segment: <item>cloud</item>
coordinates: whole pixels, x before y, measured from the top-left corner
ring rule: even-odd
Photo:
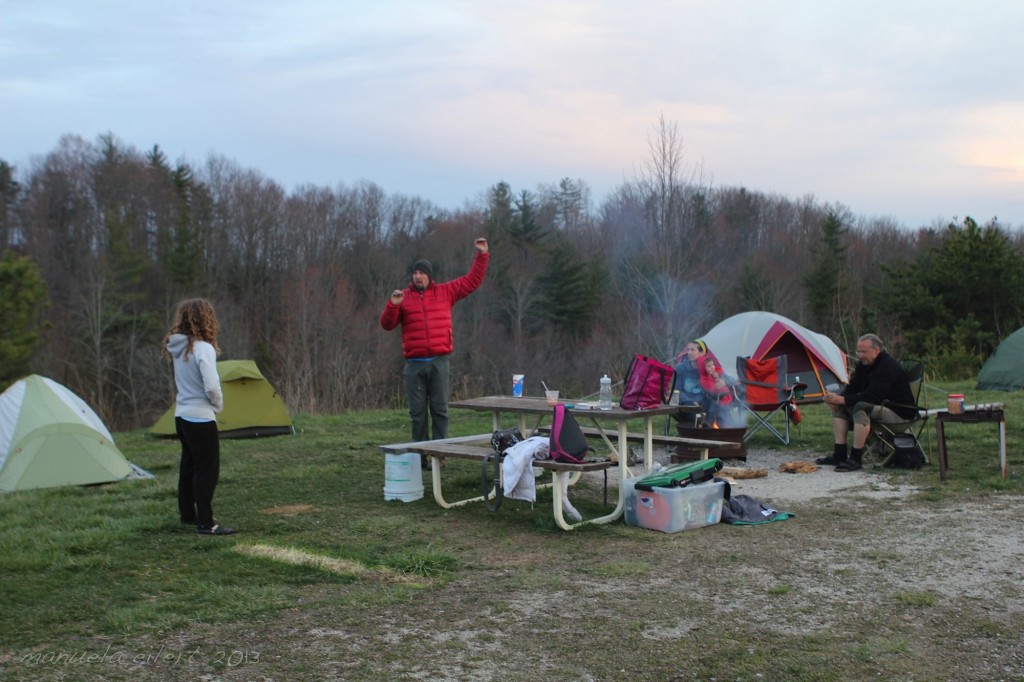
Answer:
[[[660,117],[677,126],[689,161],[702,164],[718,183],[797,196],[812,194],[869,213],[899,205],[900,218],[913,225],[956,197],[1020,221],[1021,99],[1014,90],[1024,49],[1018,38],[1024,7],[1008,0],[971,4],[946,0],[845,3],[795,3],[566,0],[479,2],[464,0],[326,0],[147,3],[105,0],[85,4],[38,0],[7,4],[0,30],[0,106],[6,116],[0,146],[14,163],[50,150],[64,132],[90,137],[108,131],[143,149],[159,143],[170,156],[200,157],[212,151],[256,168],[286,185],[371,179],[388,189],[454,205],[500,179],[514,180],[519,190],[573,176],[591,184],[598,200],[641,163]]]
[[[995,104],[967,111],[962,117],[959,132],[952,145],[958,161],[979,171],[989,183],[1015,186],[1018,192],[1024,190],[1024,122],[1024,101],[1020,102]]]

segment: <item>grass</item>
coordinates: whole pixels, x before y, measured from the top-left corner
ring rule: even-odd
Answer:
[[[961,604],[960,626],[951,626],[948,601],[925,586],[880,595],[868,614],[848,614],[840,632],[808,635],[793,628],[759,627],[756,609],[735,613],[738,624],[711,618],[706,593],[714,593],[720,609],[747,599],[784,612],[783,620],[812,620],[821,603],[796,568],[808,558],[783,552],[809,538],[835,537],[835,544],[812,548],[828,554],[850,543],[828,573],[844,584],[864,570],[898,570],[900,557],[891,547],[852,547],[859,528],[825,509],[800,509],[798,523],[771,524],[758,530],[719,528],[665,536],[616,524],[563,533],[550,518],[550,494],[543,491],[535,507],[508,500],[495,515],[478,506],[444,511],[428,499],[408,504],[382,501],[383,460],[376,446],[406,438],[408,416],[402,411],[373,411],[323,417],[296,416],[297,436],[222,442],[222,474],[215,500],[217,518],[242,532],[229,538],[200,537],[177,524],[175,489],[178,449],[176,441],[150,439],[141,431],[117,434],[117,443],[130,460],[155,474],[156,480],[0,495],[0,676],[12,679],[190,679],[207,674],[231,679],[274,678],[400,679],[404,676],[491,679],[498,650],[508,655],[518,641],[526,653],[522,678],[506,671],[504,679],[581,678],[576,643],[588,641],[586,667],[593,679],[832,679],[935,678],[944,661],[920,653],[944,637],[978,637],[995,647],[1014,641],[1019,615],[1003,624],[992,614]],[[883,471],[875,475],[912,482],[923,491],[909,503],[927,511],[1023,493],[1021,394],[976,392],[966,382],[933,387],[928,401],[941,406],[948,392],[966,392],[969,402],[1006,402],[1010,477],[999,477],[995,424],[951,425],[946,429],[951,465],[950,480],[940,484],[935,464],[918,471]],[[830,451],[831,424],[824,406],[807,406],[790,450]],[[468,497],[479,484],[479,469],[470,463],[449,462],[445,484]],[[452,412],[452,435],[487,432],[490,416]],[[573,499],[585,516],[603,510],[599,488]],[[107,649],[124,657],[91,663],[70,657],[102,654]],[[628,585],[626,592],[606,595],[587,586]],[[750,447],[780,447],[778,442],[759,435]],[[885,627],[911,635],[884,636]]]
[[[897,599],[902,603],[910,606],[921,607],[930,607],[935,605],[937,600],[937,596],[929,592],[915,592],[911,593],[901,593],[897,595]]]

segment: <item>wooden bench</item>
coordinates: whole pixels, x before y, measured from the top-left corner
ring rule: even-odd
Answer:
[[[414,452],[431,459],[431,476],[434,500],[442,507],[446,509],[479,501],[487,501],[499,494],[496,487],[501,485],[500,477],[495,479],[495,488],[488,494],[449,503],[443,496],[441,477],[441,460],[447,458],[480,462],[493,459],[495,454],[490,445],[491,433],[437,440],[383,445],[379,448],[386,454],[398,454]],[[532,466],[551,472],[552,480],[550,484],[542,484],[537,487],[553,487],[553,512],[556,523],[562,529],[569,530],[587,523],[605,523],[618,518],[619,514],[615,513],[598,518],[571,524],[565,520],[562,507],[563,494],[559,479],[560,475],[571,475],[570,484],[576,482],[582,473],[604,471],[616,465],[611,459],[595,460],[579,464],[557,462],[549,459],[532,461]],[[607,493],[607,473],[604,487]],[[473,444],[483,442],[487,445]]]

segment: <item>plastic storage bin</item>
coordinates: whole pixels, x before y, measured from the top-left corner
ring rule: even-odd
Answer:
[[[716,481],[675,488],[655,488],[651,491],[635,490],[636,480],[628,479],[623,482],[625,497],[624,517],[627,524],[670,533],[698,528],[718,523],[721,517],[726,482]]]

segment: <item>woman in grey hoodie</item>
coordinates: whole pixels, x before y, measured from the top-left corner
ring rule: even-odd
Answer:
[[[218,524],[213,517],[212,500],[219,477],[219,437],[215,415],[223,410],[223,396],[216,364],[220,350],[216,338],[219,327],[212,305],[206,299],[189,299],[178,304],[175,321],[165,339],[164,354],[173,360],[176,390],[175,425],[181,448],[178,490],[180,520],[183,525],[195,525],[199,534],[214,535],[231,535],[235,530]]]

